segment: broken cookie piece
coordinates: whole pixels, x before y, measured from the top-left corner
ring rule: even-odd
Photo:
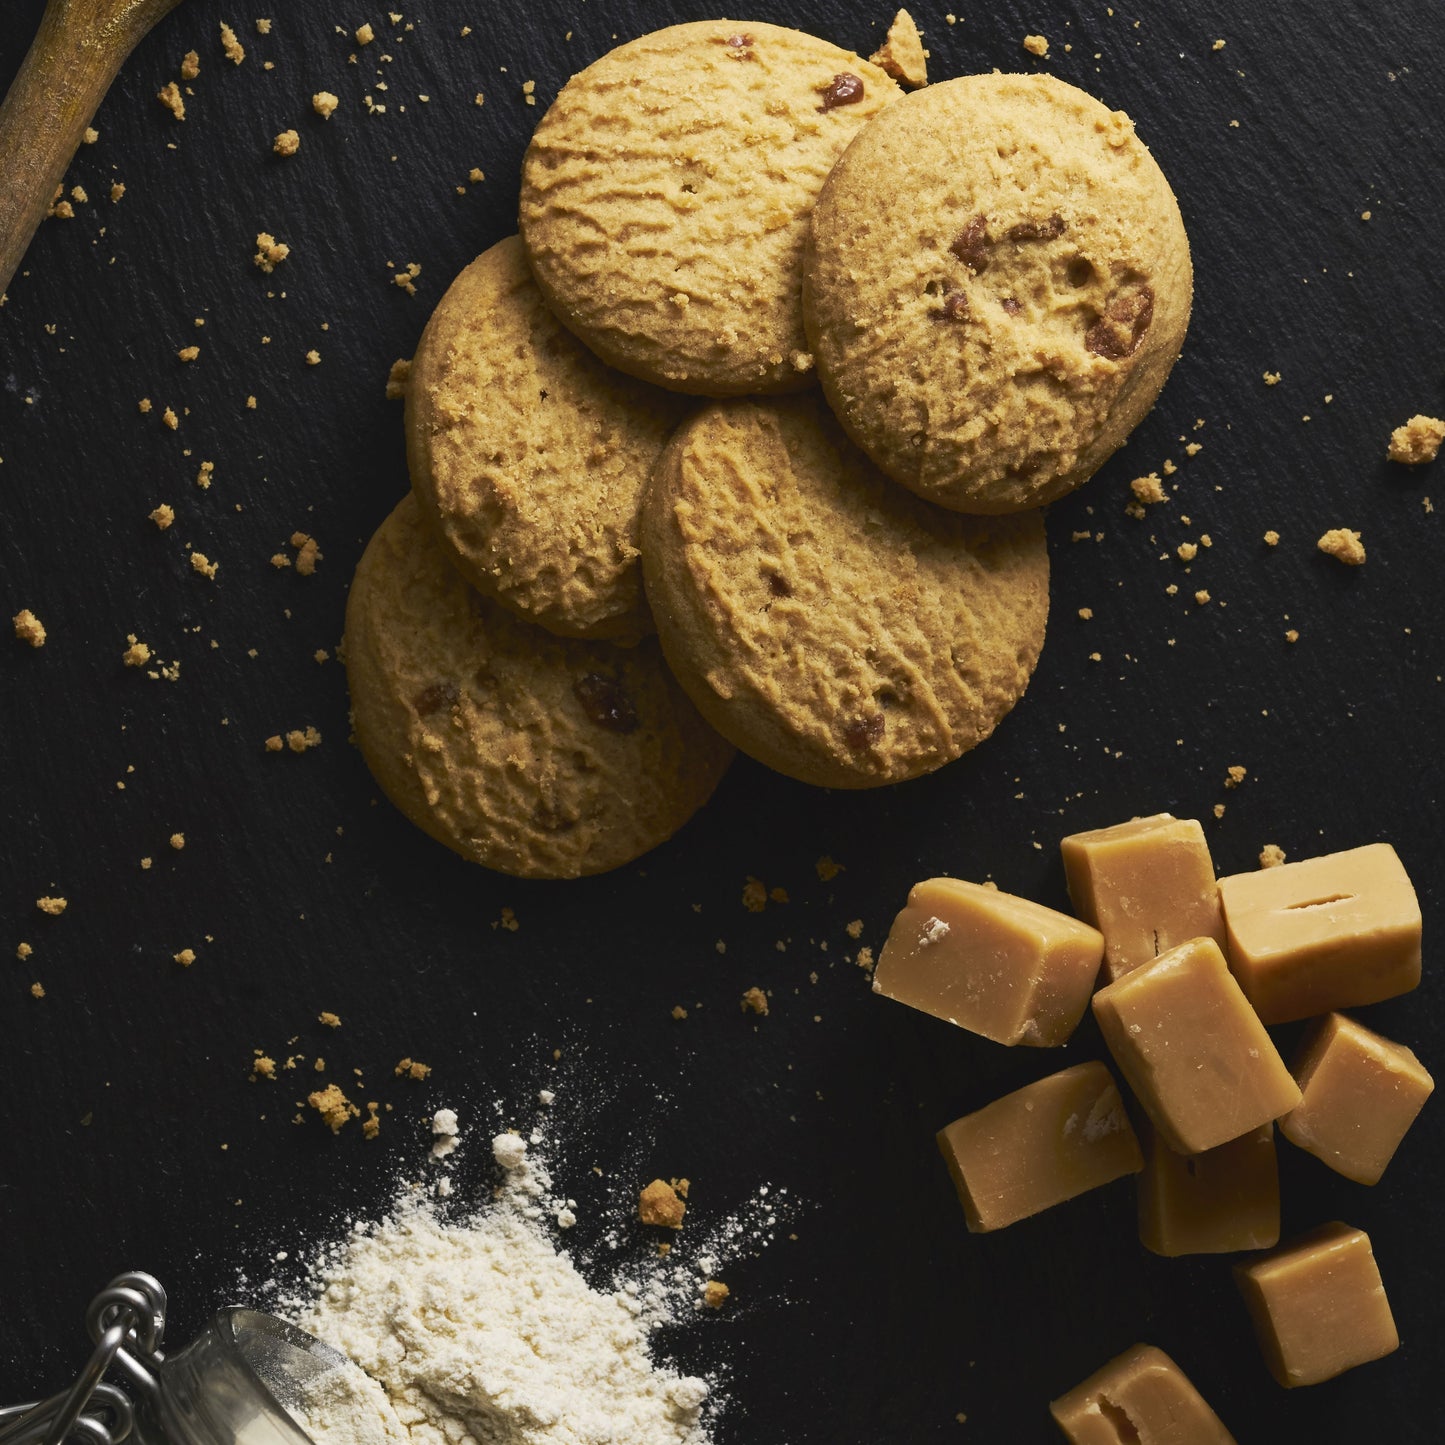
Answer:
[[[657,1178],[640,1191],[638,1213],[640,1221],[645,1224],[679,1230],[682,1226],[686,1210],[685,1196],[686,1190],[678,1183],[673,1183]]]
[[[907,10],[900,8],[889,28],[884,43],[869,59],[908,89],[921,88],[927,84],[927,63],[928,51],[923,47],[918,28]]]

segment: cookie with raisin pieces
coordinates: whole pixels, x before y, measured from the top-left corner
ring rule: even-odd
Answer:
[[[974,513],[1007,513],[1053,501],[1084,482],[1124,440],[1154,403],[1181,349],[1192,305],[1192,270],[1188,241],[1174,193],[1127,116],[1050,76],[989,74],[937,83],[890,106],[858,133],[826,182],[813,212],[804,288],[804,317],[825,394],[851,437],[895,480],[943,506]]]
[[[568,878],[615,869],[665,841],[708,799],[734,752],[706,723],[666,670],[655,638],[627,648],[604,641],[561,638],[523,621],[465,584],[426,525],[414,497],[408,495],[381,525],[363,553],[348,597],[344,646],[356,741],[386,796],[417,826],[464,857],[500,872],[530,878]]]
[[[569,80],[543,117],[524,156],[519,227],[537,282],[559,317],[607,363],[649,382],[683,392],[722,395],[796,390],[813,383],[801,311],[802,262],[809,210],[832,166],[858,128],[902,93],[882,68],[816,36],[762,22],[708,21],[671,26],[621,45]]]
[[[936,770],[984,740],[1022,696],[1042,647],[1048,610],[1049,565],[1042,516],[970,517],[932,506],[893,484],[844,435],[818,394],[811,396],[713,403],[680,427],[660,459],[642,506],[644,580],[666,658],[705,718],[740,749],[784,774],[824,787],[863,788],[900,781]]]
[[[652,630],[644,601],[636,541],[638,506],[652,466],[689,401],[608,368],[553,317],[533,280],[517,236],[493,245],[458,275],[435,308],[411,363],[406,390],[407,453],[413,491],[458,569],[471,584],[522,617],[563,635],[633,641]]]

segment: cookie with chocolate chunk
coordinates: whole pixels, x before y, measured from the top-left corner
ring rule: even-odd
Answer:
[[[666,658],[703,715],[739,748],[782,773],[821,786],[863,789],[934,771],[985,739],[1021,697],[1041,649],[1047,616],[1049,566],[1041,513],[983,519],[944,511],[895,486],[846,438],[820,396],[713,403],[681,426],[663,453],[642,506],[644,580]]]
[[[472,861],[515,876],[557,878],[599,873],[626,863],[669,838],[710,795],[728,765],[733,749],[709,728],[668,673],[654,638],[628,649],[607,642],[560,638],[519,619],[464,584],[425,524],[414,497],[408,496],[379,527],[359,563],[346,608],[345,655],[356,740],[377,782],[400,811],[434,838]]]
[[[1008,513],[1055,500],[1088,479],[1150,409],[1182,347],[1193,297],[1189,244],[1173,192],[1127,116],[1050,76],[989,74],[937,83],[889,107],[860,131],[827,181],[813,211],[803,309],[824,392],[850,436],[893,478],[944,507],[975,513]]]
[[[636,555],[637,510],[648,475],[687,401],[608,368],[553,317],[532,279],[518,237],[509,237],[482,254],[455,278],[429,320],[411,365],[406,390],[407,453],[413,491],[458,569],[472,585],[526,619],[563,635],[634,641],[651,630]]]
[[[723,395],[796,390],[813,382],[801,311],[802,260],[809,210],[833,164],[860,126],[901,94],[895,81],[869,61],[809,34],[759,22],[709,21],[672,26],[621,45],[569,80],[541,121],[525,155],[520,204],[520,231],[540,288],[561,319],[605,361],[632,375],[681,392]]]

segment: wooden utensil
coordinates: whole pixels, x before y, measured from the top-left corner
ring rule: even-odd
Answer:
[[[34,42],[0,108],[0,294],[5,289],[47,210],[84,132],[119,69],[141,38],[180,0],[49,0]]]

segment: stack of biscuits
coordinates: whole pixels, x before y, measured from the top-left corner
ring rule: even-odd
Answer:
[[[387,796],[430,835],[481,865],[526,877],[570,877],[614,869],[671,836],[710,795],[737,748],[780,772],[820,787],[867,788],[928,774],[985,739],[1023,693],[1044,641],[1049,571],[1041,507],[1085,481],[1151,406],[1181,347],[1192,295],[1188,244],[1171,189],[1123,114],[1048,76],[972,75],[906,94],[894,77],[922,78],[886,48],[870,62],[815,37],[769,24],[722,21],[677,25],[620,46],[571,79],[542,119],[524,159],[519,233],[480,255],[450,286],[425,330],[405,385],[410,494],[381,526],[359,565],[347,608],[346,655],[357,741]]]

